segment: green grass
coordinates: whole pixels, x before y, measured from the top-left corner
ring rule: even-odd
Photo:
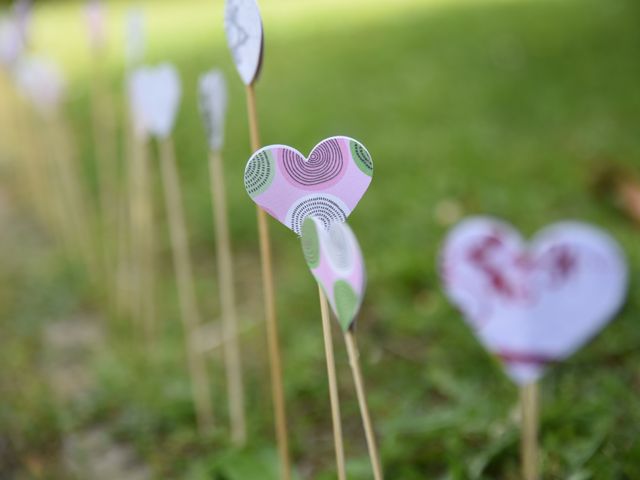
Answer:
[[[437,251],[448,226],[437,221],[436,206],[445,200],[458,203],[465,214],[487,213],[505,218],[528,234],[555,220],[573,218],[604,226],[623,244],[630,262],[632,283],[628,303],[616,321],[572,359],[550,371],[542,383],[542,438],[544,479],[640,479],[640,445],[637,439],[640,347],[639,231],[594,196],[589,188],[594,170],[606,162],[637,168],[640,163],[640,138],[635,132],[640,119],[638,3],[634,0],[548,0],[400,2],[307,2],[263,0],[267,47],[263,74],[257,88],[263,143],[285,143],[305,151],[330,134],[352,135],[367,146],[376,164],[371,188],[350,219],[365,254],[370,282],[358,329],[371,410],[377,428],[387,479],[518,479],[518,429],[513,416],[518,393],[445,300],[435,270]],[[113,330],[113,349],[95,364],[103,386],[77,422],[111,421],[116,434],[133,442],[162,478],[246,480],[275,478],[276,469],[263,327],[243,338],[251,443],[239,452],[229,447],[223,432],[203,441],[196,438],[166,234],[161,222],[162,330],[155,357],[150,363],[127,325]],[[242,188],[242,174],[249,152],[243,91],[224,45],[221,29],[221,2],[198,1],[144,2],[148,19],[149,61],[174,61],[182,74],[184,97],[175,134],[202,307],[207,319],[218,315],[205,140],[197,110],[195,85],[199,74],[216,64],[226,71],[231,94],[225,164],[243,318],[261,318],[254,206]],[[281,225],[271,222],[293,457],[303,478],[330,479],[334,474],[328,395],[316,289],[303,260],[298,240]],[[71,73],[69,106],[83,159],[91,166],[91,140],[88,130],[87,52],[83,48],[79,6],[50,3],[37,11],[36,45],[63,60]],[[370,478],[365,444],[343,344],[336,342],[349,474],[352,479]],[[211,370],[217,412],[224,426],[224,382],[218,356]],[[113,89],[122,90],[121,39],[113,47],[109,61]],[[22,405],[24,428],[33,428],[32,403]],[[122,19],[123,3],[114,3],[113,23]],[[116,23],[113,35],[123,34]]]

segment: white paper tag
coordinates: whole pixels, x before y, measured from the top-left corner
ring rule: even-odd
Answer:
[[[224,127],[227,104],[227,91],[225,79],[221,71],[214,69],[202,75],[199,81],[200,109],[206,128],[211,151],[221,151],[224,141]]]
[[[106,44],[106,23],[105,18],[104,5],[101,0],[91,0],[86,4],[85,13],[88,34],[92,50],[100,50],[104,48]]]
[[[263,28],[259,9],[256,0],[225,0],[225,29],[228,45],[231,52],[237,69],[245,85],[251,85],[257,78],[261,68],[263,53]]]
[[[171,64],[166,63],[155,67],[139,67],[131,74],[129,87],[132,113],[138,134],[149,134],[158,138],[165,138],[169,136],[173,128],[181,95],[180,79],[176,70]]]
[[[21,58],[15,67],[15,76],[18,87],[20,91],[34,106],[39,112],[45,115],[49,115],[57,111],[59,107],[64,94],[66,85],[61,71],[57,65],[49,59],[33,56],[29,56]]]

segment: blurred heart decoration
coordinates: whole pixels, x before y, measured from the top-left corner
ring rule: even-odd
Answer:
[[[322,288],[344,332],[351,328],[361,305],[364,294],[366,279],[363,257],[358,243],[355,236],[350,228],[346,223],[338,222],[331,223],[328,229],[322,221],[315,217],[307,217],[303,224],[301,238],[304,256],[311,271],[316,280]]]
[[[352,138],[341,136],[336,136],[324,140],[313,148],[308,158],[295,149],[284,145],[267,146],[254,153],[247,163],[244,176],[245,188],[254,201],[262,208],[299,235],[305,218],[312,215],[323,222],[327,229],[332,222],[344,222],[366,191],[371,181],[373,172],[373,164],[370,154],[362,144]]]
[[[67,85],[60,68],[57,64],[48,58],[30,55],[26,55],[21,57],[16,64],[14,72],[17,85],[20,92],[24,97],[30,101],[39,113],[45,116],[49,116],[54,115],[59,112],[60,106],[65,96]]]
[[[223,73],[217,69],[213,69],[201,76],[199,80],[199,106],[207,132],[210,149],[213,151],[221,151],[224,141],[224,125],[227,106],[228,101],[226,84]]]
[[[446,291],[450,299],[460,308],[482,344],[503,362],[510,377],[519,384],[531,383],[539,378],[547,365],[564,360],[597,333],[609,322],[623,303],[627,287],[627,268],[621,249],[610,236],[594,227],[576,222],[563,222],[552,225],[538,233],[528,247],[512,227],[495,219],[478,217],[464,220],[449,233],[442,252],[441,271]]]
[[[166,62],[156,67],[139,67],[131,74],[129,89],[132,112],[137,132],[141,134],[150,134],[158,138],[165,138],[169,136],[173,128],[181,96],[181,88],[179,76],[174,66]]]

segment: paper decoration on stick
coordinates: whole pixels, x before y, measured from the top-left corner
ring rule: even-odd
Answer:
[[[130,92],[133,117],[136,125],[136,131],[141,134],[148,133],[158,138],[163,139],[168,137],[172,131],[179,104],[181,93],[180,79],[176,70],[171,64],[165,63],[155,67],[140,67],[133,72],[130,78]]]
[[[302,245],[305,258],[313,275],[324,291],[335,314],[343,330],[347,331],[351,328],[361,305],[364,294],[366,279],[363,257],[358,243],[351,229],[346,223],[336,222],[330,224],[327,230],[323,221],[315,217],[307,217],[304,222],[302,230]]]
[[[224,141],[224,125],[227,106],[227,88],[224,76],[220,70],[213,69],[200,77],[199,83],[200,91],[200,110],[203,117],[207,132],[210,149],[215,152],[221,151]]]
[[[539,232],[528,246],[511,226],[491,218],[477,217],[464,221],[453,229],[447,237],[442,255],[442,275],[448,296],[461,310],[483,345],[502,360],[510,377],[521,386],[535,381],[543,374],[545,366],[568,357],[606,325],[620,307],[625,297],[627,282],[627,267],[620,248],[610,236],[594,227],[576,222],[557,223]]]
[[[256,0],[225,0],[225,29],[228,45],[233,57],[234,62],[243,82],[246,86],[253,84],[259,75],[262,63],[263,53],[263,28],[259,9]]]
[[[336,136],[324,140],[314,147],[307,159],[296,149],[282,145],[267,146],[254,153],[247,164],[244,176],[245,188],[254,201],[263,209],[296,233],[300,234],[303,222],[307,216],[318,217],[327,228],[332,222],[344,222],[350,214],[366,191],[371,181],[373,172],[373,164],[370,154],[360,142],[348,137]]]

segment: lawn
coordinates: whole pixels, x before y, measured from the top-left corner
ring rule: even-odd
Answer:
[[[363,366],[386,475],[390,479],[519,479],[518,453],[517,390],[480,346],[453,307],[444,298],[436,271],[437,252],[452,220],[446,211],[500,216],[529,234],[558,219],[578,219],[605,227],[624,247],[631,267],[630,298],[615,322],[570,360],[553,368],[542,382],[541,444],[544,479],[640,479],[639,405],[640,317],[640,231],[593,192],[594,174],[605,165],[640,168],[640,123],[639,2],[632,0],[480,0],[322,1],[262,0],[266,46],[264,69],[256,90],[264,144],[285,143],[306,152],[324,137],[347,134],[361,141],[372,154],[376,170],[370,189],[349,220],[362,245],[368,269],[368,292],[357,324]],[[109,321],[109,346],[91,362],[100,385],[86,402],[63,413],[64,421],[55,421],[54,406],[47,403],[38,345],[41,326],[52,318],[80,310],[103,311],[100,295],[85,287],[82,275],[49,251],[46,266],[17,272],[19,283],[0,277],[7,296],[19,297],[3,303],[0,357],[13,380],[1,381],[0,445],[9,444],[6,471],[24,472],[26,459],[37,456],[53,462],[63,434],[84,425],[107,424],[115,437],[131,443],[159,478],[265,480],[278,478],[263,325],[253,328],[242,338],[251,440],[245,449],[230,448],[224,429],[205,440],[196,435],[159,183],[157,189],[161,331],[153,353],[142,348],[139,333],[124,319]],[[243,189],[242,172],[250,154],[243,90],[222,38],[222,1],[150,1],[141,2],[147,16],[147,61],[172,61],[180,71],[184,92],[175,135],[202,312],[211,321],[219,315],[205,139],[197,107],[197,77],[215,64],[226,72],[231,95],[224,160],[243,322],[262,318],[254,205]],[[299,240],[279,223],[270,222],[275,261],[286,395],[294,461],[301,479],[335,479],[324,352],[315,284],[303,260]],[[69,75],[68,110],[89,184],[95,186],[89,118],[89,63],[79,3],[49,2],[36,7],[34,50],[59,58]],[[340,339],[336,346],[350,480],[372,478],[344,345]],[[108,64],[112,90],[121,97],[124,1],[110,3],[112,43]],[[220,355],[213,354],[210,371],[220,426],[225,426],[224,378]],[[24,289],[40,300],[35,307],[26,300]]]

